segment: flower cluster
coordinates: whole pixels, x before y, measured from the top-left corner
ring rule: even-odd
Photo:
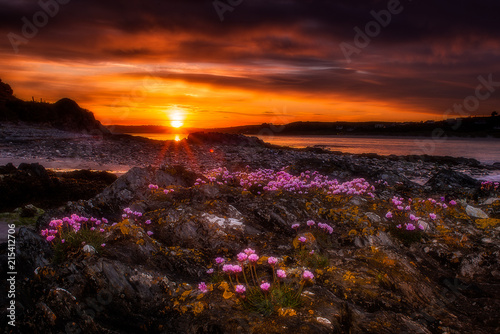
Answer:
[[[343,194],[350,195],[366,195],[370,197],[374,197],[373,191],[376,189],[362,178],[355,179],[351,181],[339,184],[338,180],[330,180],[328,176],[322,175],[318,172],[305,171],[298,175],[293,175],[283,170],[277,172],[270,169],[260,169],[253,171],[246,171],[230,172],[225,168],[216,168],[205,173],[205,177],[211,182],[215,182],[219,185],[239,182],[239,184],[245,191],[254,187],[263,191],[277,191],[279,190],[297,194],[307,194],[312,191],[316,191],[331,195]],[[195,185],[205,183],[201,179],[197,179]]]
[[[127,207],[123,211],[122,218],[125,219],[133,220],[136,224],[140,225],[144,224],[148,226],[151,224],[151,220],[145,220],[143,223],[140,218],[144,215],[140,212],[131,210],[131,209]],[[148,230],[146,232],[148,236],[150,236],[154,234],[152,231]]]
[[[237,294],[242,295],[250,289],[259,289],[263,293],[271,292],[274,288],[279,289],[283,280],[287,278],[287,272],[282,268],[277,267],[280,261],[279,258],[272,256],[267,258],[267,262],[271,267],[273,274],[273,282],[269,282],[261,279],[257,270],[257,263],[261,258],[254,249],[248,248],[236,255],[237,264],[228,263],[224,258],[220,257],[215,258],[214,261],[219,267],[222,272],[227,275]],[[299,296],[305,283],[314,279],[314,274],[308,270],[304,270],[301,279],[301,283],[298,295]],[[206,288],[203,282],[199,284],[199,289],[203,292]],[[214,274],[214,269],[208,269],[207,274]],[[243,278],[243,282],[239,281]]]
[[[149,184],[148,188],[151,190],[158,190],[159,188],[159,186],[154,184]],[[168,193],[174,192],[174,189],[165,189],[162,191],[166,194],[170,194]]]
[[[332,234],[333,232],[333,227],[328,224],[324,223],[317,223],[312,220],[308,220],[306,223],[306,225],[310,228],[316,227],[321,230],[328,234]],[[299,230],[301,226],[299,223],[295,223],[293,224],[292,224],[291,228],[295,230]],[[299,238],[299,241],[304,242],[305,242],[305,240],[303,241],[300,239],[304,237]]]
[[[71,232],[77,233],[81,230],[83,226],[92,231],[97,229],[102,234],[105,230],[101,224],[108,224],[108,220],[105,218],[98,219],[93,217],[89,218],[80,216],[76,214],[73,214],[69,217],[65,217],[61,219],[53,219],[49,224],[50,229],[45,229],[41,231],[41,235],[45,237],[47,241],[51,242],[57,237],[61,237],[64,230],[73,231]],[[65,239],[61,239],[61,243],[65,243]]]
[[[497,191],[500,185],[500,183],[498,182],[487,181],[483,181],[481,184],[481,190],[490,191]]]

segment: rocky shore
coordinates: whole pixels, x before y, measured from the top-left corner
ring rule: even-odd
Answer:
[[[476,178],[490,174],[496,168],[468,159],[337,154],[317,148],[297,149],[273,147],[253,138],[236,135],[194,134],[179,142],[163,142],[124,136],[54,134],[56,130],[28,128],[18,124],[0,128],[1,158],[46,161],[93,162],[96,166],[119,165],[132,167],[123,176],[95,191],[43,209],[34,226],[21,227],[16,236],[16,327],[8,326],[6,308],[2,306],[2,323],[7,333],[450,333],[499,333],[500,287],[500,202],[498,185],[493,182],[481,184]],[[9,166],[2,175],[3,184],[21,170],[42,168]],[[2,273],[7,272],[7,244],[1,245]],[[1,295],[0,304],[7,305],[7,296]]]

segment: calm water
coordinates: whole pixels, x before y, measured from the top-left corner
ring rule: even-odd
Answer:
[[[376,138],[360,137],[316,136],[259,136],[263,141],[274,144],[299,148],[318,145],[331,150],[357,154],[362,153],[374,153],[382,155],[396,155],[425,154],[432,155],[473,158],[487,164],[491,164],[495,162],[500,162],[500,139],[468,139],[464,138],[450,139],[414,138],[374,137]]]
[[[421,138],[381,137],[352,137],[330,136],[257,136],[261,139],[266,142],[277,145],[299,148],[310,147],[318,145],[323,148],[341,152],[358,154],[363,153],[374,153],[382,155],[395,155],[426,154],[431,155],[473,158],[487,164],[491,164],[495,162],[500,162],[500,139],[468,139],[464,138],[444,139]],[[147,137],[158,140],[181,140],[187,137],[187,134],[174,134],[136,133],[132,135]]]

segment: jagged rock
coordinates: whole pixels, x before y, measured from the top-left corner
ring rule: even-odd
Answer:
[[[425,186],[429,186],[435,191],[441,191],[449,193],[465,188],[470,188],[475,189],[480,186],[480,182],[474,179],[469,176],[459,172],[453,171],[449,169],[441,169],[426,182]]]
[[[254,147],[267,146],[264,142],[256,137],[248,137],[243,135],[237,134],[229,134],[210,132],[209,133],[203,132],[190,133],[187,139],[187,143],[194,144],[212,145],[216,144],[220,145],[241,146],[247,146]]]

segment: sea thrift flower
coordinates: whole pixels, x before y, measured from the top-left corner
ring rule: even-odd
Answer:
[[[145,223],[147,225],[151,224],[151,220],[146,220]]]
[[[401,227],[401,224],[400,224],[396,226],[396,228],[401,229],[402,225]]]
[[[152,231],[147,231],[148,236],[150,236],[154,234]]]
[[[304,237],[299,237],[298,240],[300,242],[304,243],[308,240]]]
[[[268,259],[268,263],[272,266],[274,266],[278,261],[278,259],[274,257],[271,257]]]
[[[62,238],[61,243],[65,243],[65,239],[63,239]]]
[[[208,288],[205,283],[206,282],[202,282],[198,285],[198,289],[203,293],[207,293],[208,292]]]
[[[307,270],[305,270],[303,274],[303,279],[307,280],[311,280],[314,279],[314,274],[311,272]]]
[[[240,293],[241,294],[245,293],[246,289],[245,286],[240,284],[241,285],[236,285],[235,289],[236,293]]]
[[[308,220],[306,224],[307,224],[307,226],[311,227],[315,225],[315,222],[312,220]]]
[[[259,256],[255,254],[252,254],[248,256],[248,260],[251,262],[257,262],[259,258]]]
[[[260,285],[260,288],[264,291],[268,291],[270,287],[270,283],[264,282]]]
[[[424,230],[425,228],[422,224],[418,224],[418,228],[421,230]]]
[[[414,214],[410,214],[409,218],[413,221],[418,220],[418,219]]]
[[[452,200],[448,203],[453,206],[457,204],[458,203],[454,200]]]
[[[248,255],[253,254],[255,254],[255,250],[251,249],[252,248],[248,248],[244,250],[244,253]]]
[[[51,235],[52,236],[48,236],[47,235],[46,240],[50,242],[54,239],[55,239],[55,236]]]
[[[248,255],[242,252],[237,255],[237,260],[241,262],[245,261],[248,257]]]
[[[234,265],[233,264],[232,269],[231,271],[236,274],[237,273],[243,272],[242,271],[242,267],[238,265]]]
[[[205,272],[208,274],[212,274],[214,271],[214,269],[212,268],[209,269]]]
[[[300,226],[300,224],[296,224],[298,223],[294,224],[290,227],[293,229],[298,229]]]
[[[217,264],[221,264],[225,262],[225,259],[221,257],[217,257],[215,260],[215,261]]]
[[[105,230],[101,228],[99,231],[102,233],[106,231]]]
[[[408,223],[406,227],[406,230],[411,231],[411,230],[415,230],[415,226],[411,223]]]
[[[102,242],[101,247],[105,247],[106,245],[107,244],[103,243]]]
[[[312,250],[308,253],[311,255],[315,254],[314,253],[314,250]]]
[[[233,268],[233,265],[229,264],[225,264],[222,269],[224,273],[232,272]]]
[[[387,219],[391,219],[393,216],[392,212],[388,211],[390,212],[387,212],[385,216]]]
[[[286,273],[285,271],[280,269],[279,271],[278,269],[276,273],[277,277],[282,278],[286,278]]]
[[[433,213],[431,213],[430,212],[429,217],[434,220],[435,218],[436,220],[437,215]]]
[[[158,189],[158,185],[150,184],[148,185],[149,189],[153,190],[154,189]]]

